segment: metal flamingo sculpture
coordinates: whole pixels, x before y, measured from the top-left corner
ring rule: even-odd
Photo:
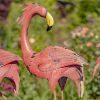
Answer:
[[[96,64],[93,70],[93,78],[95,75],[97,70],[100,66],[100,57],[98,57],[96,61]],[[100,78],[100,73],[98,77]]]
[[[49,30],[52,26],[54,22],[52,17],[48,11],[43,7],[37,4],[28,4],[24,9],[23,15],[19,17],[17,21],[22,24],[21,37],[21,39],[20,44],[21,42],[21,47],[22,51],[23,59],[26,65],[28,70],[34,75],[35,75],[40,78],[44,78],[48,80],[51,90],[54,94],[54,99],[56,100],[56,95],[55,88],[58,82],[60,86],[62,91],[62,100],[64,99],[63,95],[63,91],[66,83],[67,78],[73,79],[77,87],[78,93],[78,94],[81,98],[83,96],[84,86],[84,82],[83,65],[83,64],[87,63],[85,62],[84,58],[83,58],[74,52],[68,49],[66,49],[62,47],[54,46],[50,46],[41,51],[42,52],[37,53],[31,49],[30,44],[29,46],[28,35],[28,28],[31,20],[33,16],[38,15],[44,18],[46,18],[48,26],[47,30]]]
[[[16,55],[11,53],[7,51],[5,51],[1,49],[0,50],[0,87],[3,88],[4,91],[7,92],[15,92],[13,93],[17,96],[18,95],[19,87],[20,77],[19,79],[19,74],[18,61],[21,60],[20,57],[16,56]],[[5,78],[6,78],[10,80],[12,84],[5,83],[3,80]],[[0,97],[1,95],[4,99],[5,100],[6,100],[6,98],[0,89]]]

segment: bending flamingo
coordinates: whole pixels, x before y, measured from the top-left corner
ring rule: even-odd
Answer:
[[[56,100],[56,95],[55,88],[58,82],[60,86],[62,91],[62,100],[64,99],[63,94],[63,92],[67,78],[73,79],[78,89],[78,95],[82,97],[83,95],[84,87],[83,89],[84,83],[83,66],[84,63],[85,65],[85,60],[80,56],[74,52],[68,49],[66,49],[62,47],[55,46],[51,46],[45,49],[38,53],[32,50],[29,44],[28,37],[28,28],[31,20],[33,16],[38,15],[44,18],[46,18],[48,26],[47,30],[51,30],[50,29],[54,23],[54,21],[52,17],[48,11],[43,7],[37,4],[28,4],[24,9],[23,15],[18,18],[17,22],[22,24],[21,37],[21,42],[20,40],[22,52],[23,58],[24,61],[27,67],[27,68],[32,74],[37,76],[38,77],[47,79],[49,82],[50,87],[54,95],[55,100]]]
[[[97,70],[100,66],[100,57],[98,57],[96,61],[96,64],[93,71],[93,78],[95,75]],[[100,78],[100,72],[98,77]]]
[[[19,75],[18,60],[19,62],[20,58],[14,54],[11,53],[7,51],[5,51],[1,49],[0,50],[0,87],[3,88],[3,91],[8,92],[15,92],[13,93],[17,96],[18,95],[19,87],[19,81],[20,83]],[[10,80],[11,82],[11,84],[4,82],[4,78],[6,78]],[[5,100],[6,100],[6,98],[1,90],[0,91],[0,97],[1,95],[4,99]]]

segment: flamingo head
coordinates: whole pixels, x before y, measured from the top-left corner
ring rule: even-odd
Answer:
[[[54,23],[54,20],[52,16],[47,10],[47,9],[43,7],[36,3],[29,3],[31,4],[27,4],[23,10],[23,12],[22,16],[20,16],[17,20],[18,23],[22,23],[23,21],[24,19],[24,22],[27,18],[30,19],[32,19],[30,18],[36,15],[38,15],[46,19],[48,25],[47,30],[48,31],[51,29]]]

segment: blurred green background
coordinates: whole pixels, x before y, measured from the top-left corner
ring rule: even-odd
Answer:
[[[93,81],[91,76],[93,68],[95,64],[95,61],[98,56],[100,56],[100,46],[98,49],[96,46],[97,43],[100,43],[100,0],[60,0],[70,2],[73,4],[71,8],[70,6],[72,5],[65,5],[67,6],[62,9],[64,10],[59,9],[59,5],[56,0],[12,0],[12,2],[7,20],[6,22],[1,22],[0,25],[0,43],[1,47],[12,52],[16,54],[21,55],[20,44],[20,34],[21,26],[16,23],[16,20],[18,16],[22,14],[23,5],[29,2],[36,3],[38,3],[46,7],[50,13],[51,13],[55,20],[55,24],[51,31],[47,33],[46,30],[47,25],[45,20],[37,16],[32,19],[29,29],[29,40],[31,45],[34,50],[38,52],[47,47],[51,45],[56,45],[60,46],[67,47],[81,55],[86,59],[89,65],[88,66],[84,66],[85,78],[85,90],[84,97],[82,98],[78,98],[75,85],[74,84],[71,80],[68,80],[64,92],[65,100],[100,100],[100,79],[96,78]],[[36,77],[32,75],[27,71],[23,62],[20,62],[20,80],[21,78],[20,89],[18,99],[19,100],[53,100],[53,95],[50,90],[48,83],[45,79],[41,79]],[[57,93],[57,100],[61,100],[61,98],[60,89],[58,85],[56,89]],[[8,95],[8,100],[14,100],[14,98],[12,94]],[[65,16],[63,16],[62,12],[65,11],[66,12]]]

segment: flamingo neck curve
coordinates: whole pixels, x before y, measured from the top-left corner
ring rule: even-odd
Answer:
[[[21,32],[21,36],[20,40],[22,52],[23,59],[25,60],[27,57],[27,59],[31,57],[34,53],[34,52],[31,47],[28,40],[28,30],[30,22],[32,18],[31,14],[30,16],[29,14],[27,17],[26,15],[25,21],[24,19],[23,24]]]

